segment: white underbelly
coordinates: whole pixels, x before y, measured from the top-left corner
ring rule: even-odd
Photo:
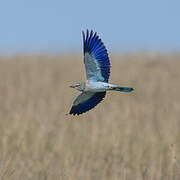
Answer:
[[[100,82],[88,82],[87,80],[86,85],[85,91],[96,92],[105,92],[108,88],[108,83]]]

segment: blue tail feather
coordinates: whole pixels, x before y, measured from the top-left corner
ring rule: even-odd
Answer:
[[[124,92],[130,92],[134,90],[133,88],[125,87],[114,87],[113,90]]]

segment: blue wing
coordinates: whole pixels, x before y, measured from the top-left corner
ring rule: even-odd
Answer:
[[[88,111],[93,108],[99,103],[102,101],[106,94],[106,92],[99,92],[95,93],[91,92],[84,92],[82,93],[76,97],[75,101],[74,99],[73,105],[69,113],[70,114],[76,115],[76,114],[78,115]]]
[[[100,81],[104,82],[108,82],[108,81],[110,74],[110,63],[107,51],[103,43],[97,34],[92,31],[89,33],[88,29],[85,37],[85,33],[83,31],[83,37],[84,55],[84,60],[86,71],[87,80]]]

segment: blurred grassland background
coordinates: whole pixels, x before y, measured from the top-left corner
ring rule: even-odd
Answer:
[[[79,92],[69,88],[71,84],[85,80],[85,72],[82,57],[77,54],[73,54],[69,56],[63,55],[52,56],[50,55],[29,55],[5,56],[0,56],[0,179],[11,180],[60,180],[122,180],[178,180],[180,176],[180,97],[179,93],[180,89],[180,73],[179,69],[180,65],[180,54],[145,54],[136,54],[116,56],[111,57],[112,68],[110,82],[125,86],[130,86],[135,88],[134,92],[129,94],[116,92],[108,92],[104,101],[94,109],[80,116],[74,116],[66,115],[71,107],[74,98]]]

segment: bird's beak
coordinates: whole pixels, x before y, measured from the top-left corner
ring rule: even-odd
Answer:
[[[73,85],[69,86],[71,88],[75,88],[79,86],[77,85]]]

